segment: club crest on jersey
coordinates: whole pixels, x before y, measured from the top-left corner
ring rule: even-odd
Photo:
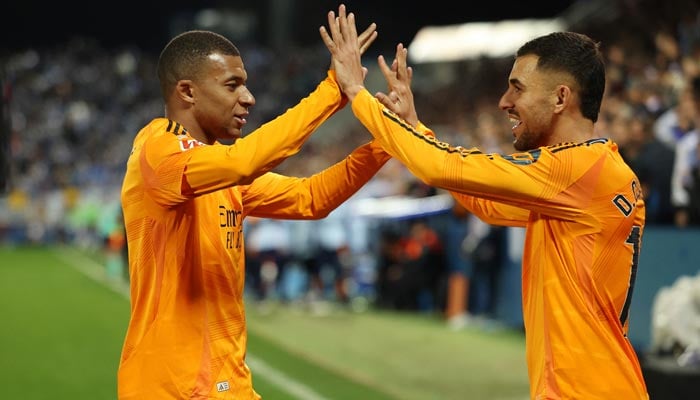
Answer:
[[[185,135],[179,135],[178,138],[181,150],[184,151],[200,146],[205,146],[206,144],[191,138]]]

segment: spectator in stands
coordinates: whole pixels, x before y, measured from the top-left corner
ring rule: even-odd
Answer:
[[[700,227],[700,143],[698,143],[695,152],[695,163],[692,165],[690,173],[690,183],[688,191],[689,193],[688,216],[688,224],[696,227]]]
[[[698,163],[698,146],[700,146],[700,76],[693,78],[690,84],[694,115],[693,113],[694,129],[686,134],[677,141],[675,148],[675,162],[673,168],[671,183],[672,197],[673,203],[677,210],[675,221],[677,226],[682,227],[693,225],[700,224],[700,221],[691,218],[691,214],[697,214],[698,212],[691,203],[690,194],[696,189],[694,181],[693,172],[697,167]]]
[[[463,243],[469,231],[469,223],[471,214],[460,203],[455,201],[451,209],[450,217],[447,222],[447,231],[445,237],[445,257],[447,272],[447,279],[445,316],[448,326],[453,329],[458,329],[468,324],[470,320],[469,305],[468,301],[471,282],[472,262],[469,256],[463,250]]]
[[[291,246],[290,230],[285,226],[285,221],[262,218],[250,217],[245,220],[244,227],[247,237],[245,250],[246,264],[246,284],[253,292],[255,299],[263,304],[272,297],[282,295],[279,290],[285,267],[290,258]]]
[[[674,221],[675,209],[671,202],[671,180],[675,155],[674,150],[662,142],[654,135],[652,125],[652,116],[642,111],[627,118],[627,123],[624,129],[626,133],[626,140],[618,142],[620,149],[620,153],[638,177],[643,190],[646,208],[646,224],[673,225]]]
[[[418,118],[410,86],[413,71],[406,65],[407,49],[397,44],[395,60],[388,66],[381,55],[378,62],[388,84],[388,92],[371,95],[364,87],[354,21],[341,14],[338,18],[331,14],[328,19],[329,31],[323,26],[320,31],[324,42],[333,55],[339,83],[352,103],[353,112],[390,154],[401,161],[419,178],[428,184],[448,190],[469,210],[490,223],[526,227],[525,252],[523,258],[523,307],[531,398],[619,398],[645,400],[649,398],[638,358],[627,336],[629,309],[645,217],[644,202],[639,181],[620,155],[616,144],[608,139],[594,137],[594,124],[598,117],[605,86],[605,67],[598,43],[584,35],[571,32],[557,32],[533,39],[519,48],[508,81],[508,87],[498,103],[513,123],[514,148],[520,153],[503,155],[456,147],[440,141]],[[597,385],[590,385],[591,376],[605,377]]]
[[[696,57],[700,55],[700,5],[696,2],[686,2],[682,7],[678,7],[682,10],[677,26],[679,45],[682,54]]]
[[[379,294],[377,302],[379,306],[397,310],[432,311],[439,300],[439,279],[444,273],[444,256],[443,245],[437,232],[421,217],[404,222],[407,232],[402,234],[396,230],[387,229],[383,232],[378,282]]]
[[[334,295],[334,299],[342,304],[347,304],[349,300],[347,281],[349,274],[351,253],[350,252],[350,222],[353,217],[347,213],[351,210],[346,206],[350,203],[345,202],[325,218],[311,222],[314,248],[313,257],[305,261],[310,280],[309,301],[328,299],[329,294]]]
[[[675,146],[681,138],[694,129],[694,103],[692,95],[692,88],[687,84],[679,93],[677,103],[673,105],[663,112],[653,123],[653,130],[657,139],[668,147],[675,150]]]
[[[444,245],[436,230],[424,218],[418,218],[410,223],[408,234],[404,244],[405,261],[410,264],[414,264],[417,275],[420,279],[417,293],[418,309],[424,311],[432,311],[441,301],[441,283],[440,278],[445,275]]]
[[[405,302],[403,299],[402,288],[407,286],[404,278],[405,274],[402,264],[402,236],[397,230],[390,228],[385,228],[380,233],[377,260],[377,292],[376,305],[381,308],[398,309],[402,309]]]
[[[487,224],[470,212],[461,203],[454,201],[450,216],[447,222],[447,231],[445,239],[445,259],[447,271],[446,315],[449,328],[458,329],[477,321],[482,322],[495,318],[503,249],[503,228]]]
[[[131,315],[118,372],[118,399],[176,398],[261,399],[253,387],[250,369],[245,362],[247,334],[243,300],[244,278],[243,221],[246,216],[288,219],[314,219],[324,217],[352,195],[382,167],[390,157],[371,142],[359,147],[343,160],[309,178],[296,178],[270,172],[280,161],[296,153],[315,128],[347,103],[331,71],[310,95],[282,115],[241,139],[241,133],[255,99],[246,84],[248,76],[238,49],[225,37],[210,31],[189,31],[176,36],[165,46],[159,58],[158,73],[165,105],[165,117],[154,119],[136,135],[124,178],[121,197],[128,244],[131,293]],[[373,23],[359,38],[363,50],[377,37]]]
[[[473,264],[470,297],[470,310],[473,315],[479,317],[479,321],[484,322],[495,318],[499,292],[498,289],[503,260],[504,227],[489,224],[478,218],[474,213],[470,215],[470,229],[462,244],[462,248]]]

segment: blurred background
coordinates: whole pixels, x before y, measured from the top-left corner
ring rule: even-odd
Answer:
[[[376,21],[380,36],[364,57],[369,91],[385,90],[376,66],[376,55],[393,56],[397,42],[407,44],[414,72],[415,98],[420,117],[443,141],[492,152],[511,153],[510,122],[496,105],[506,86],[514,51],[528,38],[556,30],[575,30],[599,39],[607,62],[607,90],[596,131],[618,143],[622,154],[641,179],[647,201],[647,223],[632,307],[629,337],[643,362],[653,398],[680,398],[687,377],[700,380],[700,174],[700,4],[695,0],[564,0],[484,3],[471,9],[457,2],[432,1],[419,7],[387,2],[346,1],[349,10],[356,13],[359,28]],[[226,35],[240,48],[249,76],[248,86],[258,101],[249,114],[248,133],[304,98],[324,76],[330,60],[317,32],[329,10],[337,10],[339,2],[306,0],[196,1],[173,0],[166,2],[17,2],[3,6],[2,43],[0,51],[2,107],[0,135],[0,245],[8,255],[27,249],[70,248],[96,262],[99,274],[112,286],[129,284],[118,191],[134,135],[145,124],[164,113],[155,68],[159,51],[173,35],[189,29],[210,29]],[[400,314],[430,319],[447,332],[521,332],[520,265],[523,231],[486,225],[452,202],[448,194],[424,185],[396,162],[390,161],[369,184],[325,220],[300,222],[247,219],[247,286],[252,326],[280,328],[266,319],[284,306],[305,312],[302,317],[366,313],[390,320]],[[289,175],[308,176],[339,160],[370,137],[347,109],[341,111],[316,132],[298,155],[285,161],[275,171]],[[11,281],[9,271],[26,262],[9,256],[0,258],[0,275]],[[14,281],[20,289],[32,280]]]

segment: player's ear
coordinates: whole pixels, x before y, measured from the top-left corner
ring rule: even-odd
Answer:
[[[192,103],[194,102],[194,97],[192,81],[190,80],[181,80],[176,83],[175,88],[175,95],[181,100],[185,102]]]
[[[555,106],[555,112],[560,112],[564,109],[572,104],[573,100],[573,93],[568,85],[557,85],[555,92],[556,99]]]

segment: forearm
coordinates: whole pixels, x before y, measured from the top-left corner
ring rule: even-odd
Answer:
[[[334,71],[329,71],[326,79],[320,83],[314,91],[294,106],[281,115],[263,125],[231,146],[231,152],[235,154],[235,159],[242,164],[250,166],[250,170],[259,174],[270,170],[290,156],[298,153],[304,143],[317,128],[347,103],[347,99],[343,97],[335,79]]]
[[[427,128],[417,128],[404,121],[381,104],[366,91],[362,91],[353,100],[352,107],[354,114],[388,153],[402,163],[419,179],[427,185],[534,211],[545,209],[549,212],[565,218],[578,216],[581,211],[578,203],[571,201],[571,197],[558,195],[561,191],[571,187],[580,176],[580,172],[563,175],[555,182],[548,178],[553,164],[560,162],[553,154],[545,149],[537,152],[506,155],[484,153],[477,148],[468,149],[460,146],[454,146],[436,139]],[[563,153],[558,153],[558,157],[564,157]]]
[[[453,198],[462,205],[466,209],[483,221],[491,225],[508,226],[524,227],[529,219],[530,211],[522,208],[503,203],[476,197],[462,193],[450,192]]]
[[[309,190],[313,204],[312,209],[315,218],[321,218],[325,216],[353,195],[373,177],[386,163],[391,157],[374,141],[357,148],[343,160],[308,179]]]
[[[375,175],[391,157],[375,143],[369,143],[359,147],[344,159],[318,173],[308,178],[289,177],[273,173],[266,174],[257,179],[249,186],[243,188],[243,194],[248,213],[253,216],[269,218],[296,219],[320,219],[326,216],[354,194]]]

